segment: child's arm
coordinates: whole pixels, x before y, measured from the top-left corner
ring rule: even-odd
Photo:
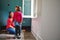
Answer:
[[[21,12],[21,24],[23,21],[23,16]]]

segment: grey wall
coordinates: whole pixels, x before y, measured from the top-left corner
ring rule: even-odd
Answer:
[[[38,17],[34,19],[32,19],[32,32],[35,32],[33,34],[37,35],[39,38],[42,38],[43,40],[60,40],[60,0],[38,0],[38,13],[37,14],[38,14]],[[41,1],[39,2],[39,1]],[[39,9],[40,8],[40,9]],[[39,11],[40,10],[40,11]]]

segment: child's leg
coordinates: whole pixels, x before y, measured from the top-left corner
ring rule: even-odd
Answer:
[[[20,36],[20,25],[19,27],[18,33]]]
[[[19,30],[19,36],[21,34],[22,28],[21,24],[19,24],[20,29]]]
[[[17,26],[15,26],[16,34],[14,35],[18,36],[18,33]]]
[[[14,21],[15,25],[15,28],[16,34],[14,35],[18,36],[18,26],[17,28],[18,22],[16,21]]]
[[[15,23],[16,28],[15,26],[16,34],[17,37],[19,33],[20,36],[22,28],[20,23],[16,22]],[[16,25],[17,25],[17,26],[16,27]]]

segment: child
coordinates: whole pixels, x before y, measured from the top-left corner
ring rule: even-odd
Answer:
[[[15,34],[15,30],[13,20],[13,12],[9,12],[9,16],[7,22],[7,26],[6,27],[7,31],[11,34]]]
[[[21,7],[17,6],[15,7],[14,18],[15,26],[16,32],[16,36],[20,35],[21,33],[21,31],[22,27],[21,29],[22,20],[22,16]]]

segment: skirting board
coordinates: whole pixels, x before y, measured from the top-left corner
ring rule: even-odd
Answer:
[[[31,31],[33,35],[36,39],[37,40],[43,40],[41,37],[41,36],[36,35],[33,31]]]

